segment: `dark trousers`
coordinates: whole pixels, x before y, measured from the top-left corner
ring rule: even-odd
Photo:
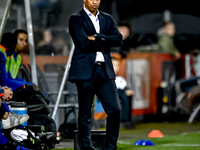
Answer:
[[[0,119],[3,119],[4,114],[7,112],[11,112],[8,105],[6,103],[2,103],[0,107]]]
[[[77,85],[79,104],[79,117],[78,122],[80,138],[82,143],[83,148],[87,148],[92,147],[91,142],[91,109],[95,93],[97,95],[101,102],[104,109],[108,116],[107,119],[106,133],[106,137],[104,145],[104,148],[108,149],[117,149],[117,141],[119,133],[120,121],[120,103],[118,95],[118,92],[114,80],[110,80],[107,75],[104,66],[96,66],[94,70],[92,78],[90,80],[78,82],[76,85]]]
[[[0,120],[4,118],[3,117],[5,113],[5,112],[0,106]]]
[[[4,114],[7,112],[11,112],[9,107],[6,103],[2,103],[0,109],[0,118],[2,119]]]
[[[119,97],[121,104],[121,122],[126,122],[131,121],[131,113],[132,109],[131,108],[131,103],[132,105],[131,101],[130,97],[129,97],[125,94],[125,90],[118,89]]]

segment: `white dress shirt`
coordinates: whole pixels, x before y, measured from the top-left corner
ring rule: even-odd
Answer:
[[[96,33],[100,33],[100,27],[98,15],[99,15],[99,11],[98,10],[96,16],[94,15],[84,6],[84,10],[87,14],[91,20],[93,24],[96,31]],[[96,52],[96,60],[94,61],[98,62],[96,61],[105,62],[104,56],[103,56],[102,52]]]

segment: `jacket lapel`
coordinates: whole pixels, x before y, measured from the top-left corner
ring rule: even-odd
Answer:
[[[96,33],[96,31],[93,24],[91,20],[84,10],[83,8],[81,11],[81,14],[87,25],[87,29],[88,27],[91,31],[91,33]]]
[[[98,18],[99,16],[100,29],[100,33],[103,33],[104,30],[103,30],[106,24],[104,23],[105,19],[104,18],[101,14],[100,12],[99,14]]]

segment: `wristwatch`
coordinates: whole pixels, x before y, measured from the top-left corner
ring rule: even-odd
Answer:
[[[97,34],[94,34],[93,36],[95,39],[96,41],[97,37]]]

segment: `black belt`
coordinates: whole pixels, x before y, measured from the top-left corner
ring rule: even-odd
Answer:
[[[102,66],[106,65],[105,64],[105,62],[97,61],[96,63],[95,61],[95,65]]]

